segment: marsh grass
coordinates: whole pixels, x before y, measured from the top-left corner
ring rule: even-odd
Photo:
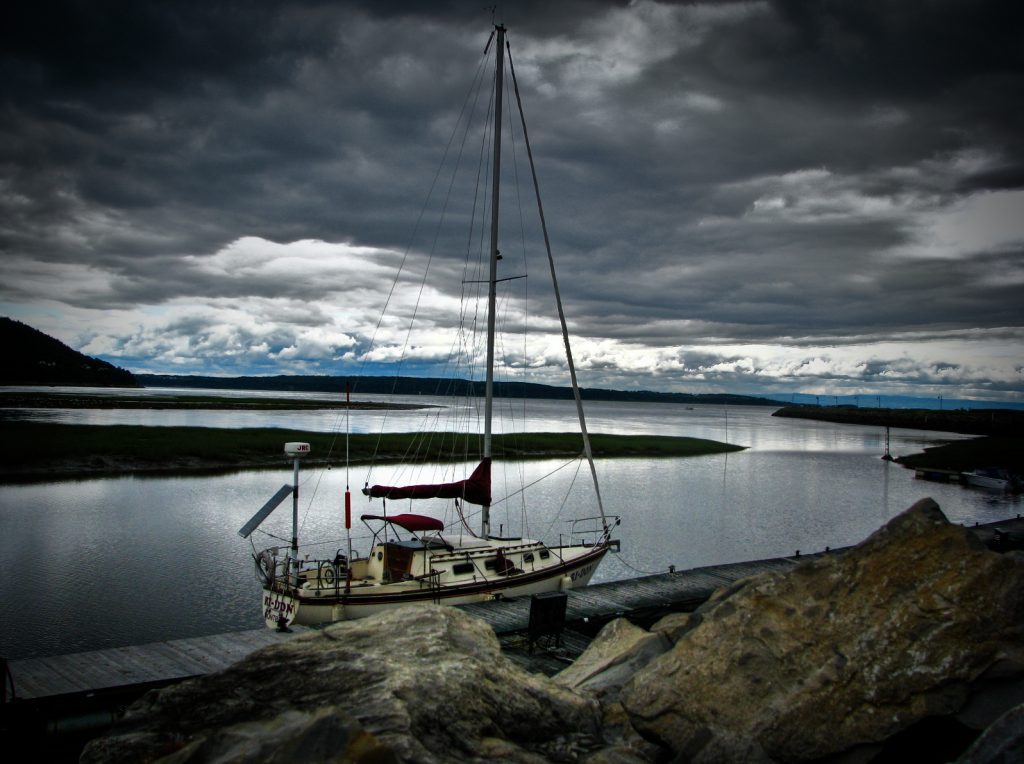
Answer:
[[[184,473],[264,468],[288,463],[283,453],[284,442],[303,441],[312,445],[306,463],[341,465],[346,457],[345,435],[273,428],[244,428],[240,429],[117,425],[82,425],[10,421],[3,425],[0,452],[4,479],[47,479],[84,474],[121,474],[129,472]],[[446,462],[477,459],[481,449],[481,436],[454,435],[450,433],[387,433],[378,435],[356,434],[349,436],[349,459],[352,464],[403,459]],[[669,457],[696,456],[740,450],[744,447],[695,438],[645,435],[591,434],[592,447],[596,457]],[[569,457],[583,453],[581,435],[546,432],[493,436],[494,457],[519,459]]]

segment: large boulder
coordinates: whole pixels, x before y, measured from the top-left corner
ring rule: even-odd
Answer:
[[[169,757],[167,762],[232,761],[370,761],[462,762],[495,758],[515,762],[538,762],[576,757],[602,749],[598,703],[516,667],[503,656],[491,627],[451,607],[421,606],[397,609],[384,615],[335,625],[259,651],[226,670],[146,695],[107,736],[91,742],[83,753],[82,762],[131,762]]]
[[[753,577],[717,594],[695,616],[675,625],[673,649],[647,663],[621,690],[620,699],[634,728],[682,760],[700,762],[755,761],[809,761],[832,755],[852,762],[872,756],[887,739],[940,716],[980,728],[1020,701],[1024,671],[1024,561],[988,551],[968,531],[949,523],[932,500],[922,500],[850,551],[803,563],[791,571]]]

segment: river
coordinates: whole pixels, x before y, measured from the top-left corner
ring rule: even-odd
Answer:
[[[0,486],[0,594],[6,613],[0,633],[0,655],[13,660],[260,627],[259,588],[253,576],[250,545],[236,531],[292,474],[283,457],[281,468],[210,477],[123,477]],[[884,429],[771,417],[772,408],[596,402],[586,406],[591,432],[667,434],[709,438],[747,446],[745,452],[685,459],[601,459],[597,464],[606,511],[623,519],[617,534],[623,550],[604,561],[593,582],[627,578],[644,573],[811,552],[857,543],[918,499],[931,495],[953,522],[968,524],[1000,520],[1020,513],[1021,498],[915,479],[914,473],[882,460]],[[347,426],[337,412],[70,409],[5,412],[8,416],[96,424],[193,425],[223,427],[275,426],[326,432]],[[530,491],[530,506],[543,508],[526,522],[515,501],[497,502],[491,519],[496,529],[551,539],[564,530],[574,508],[564,501],[569,486],[587,485],[585,473],[559,459],[516,464],[527,484],[552,472],[553,479]],[[347,481],[353,486],[355,513],[380,511],[358,495],[366,469],[304,470],[300,506],[302,539],[321,541],[318,553],[328,557],[346,544],[340,505]],[[499,401],[515,412],[519,431],[559,431],[574,427],[575,417],[571,401]],[[428,427],[443,408],[354,414],[348,426],[351,432],[400,431]],[[897,456],[963,436],[894,428],[890,450]],[[290,513],[282,508],[263,527],[281,540],[290,536]],[[365,554],[368,533],[356,522],[354,546]],[[377,469],[371,480],[385,483],[396,475],[392,469]],[[495,470],[495,496],[501,495],[503,473]],[[259,547],[284,542],[261,535]],[[445,401],[417,397],[416,402],[441,404]]]

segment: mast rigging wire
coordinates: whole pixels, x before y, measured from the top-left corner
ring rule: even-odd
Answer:
[[[583,440],[584,448],[592,476],[598,507],[602,520],[605,536],[609,536],[610,532],[602,501],[592,449],[586,425],[573,357],[570,344],[567,324],[563,310],[554,262],[540,194],[539,186],[519,89],[509,46],[506,42],[509,63],[518,107],[523,129],[524,140],[529,160],[541,225],[562,333],[563,341]]]

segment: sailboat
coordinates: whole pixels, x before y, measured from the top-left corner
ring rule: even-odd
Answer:
[[[360,516],[373,533],[366,556],[353,555],[351,541],[351,492],[345,492],[345,526],[349,537],[348,550],[322,560],[300,554],[298,535],[299,464],[310,448],[306,443],[286,443],[284,452],[294,459],[293,485],[285,485],[238,533],[246,538],[290,495],[293,501],[291,546],[272,547],[253,553],[257,577],[261,584],[261,610],[267,626],[282,629],[292,624],[311,625],[364,617],[396,607],[417,603],[460,604],[562,591],[587,585],[608,551],[619,547],[610,535],[620,520],[604,512],[543,213],[538,193],[538,210],[581,434],[581,455],[589,464],[597,513],[575,521],[557,543],[493,533],[491,518],[493,443],[496,294],[498,290],[499,232],[498,220],[506,29],[497,24],[484,54],[495,41],[493,146],[490,216],[489,274],[487,278],[486,355],[482,455],[468,476],[459,480],[408,485],[369,484],[361,491],[369,500],[381,500],[381,510]],[[426,512],[431,501],[453,501],[461,519],[448,524]],[[407,501],[426,508],[421,512],[388,512],[387,502]],[[468,505],[479,507],[479,529],[470,529],[461,510]],[[523,133],[532,171],[533,162],[523,118]],[[513,82],[516,73],[508,59]]]

